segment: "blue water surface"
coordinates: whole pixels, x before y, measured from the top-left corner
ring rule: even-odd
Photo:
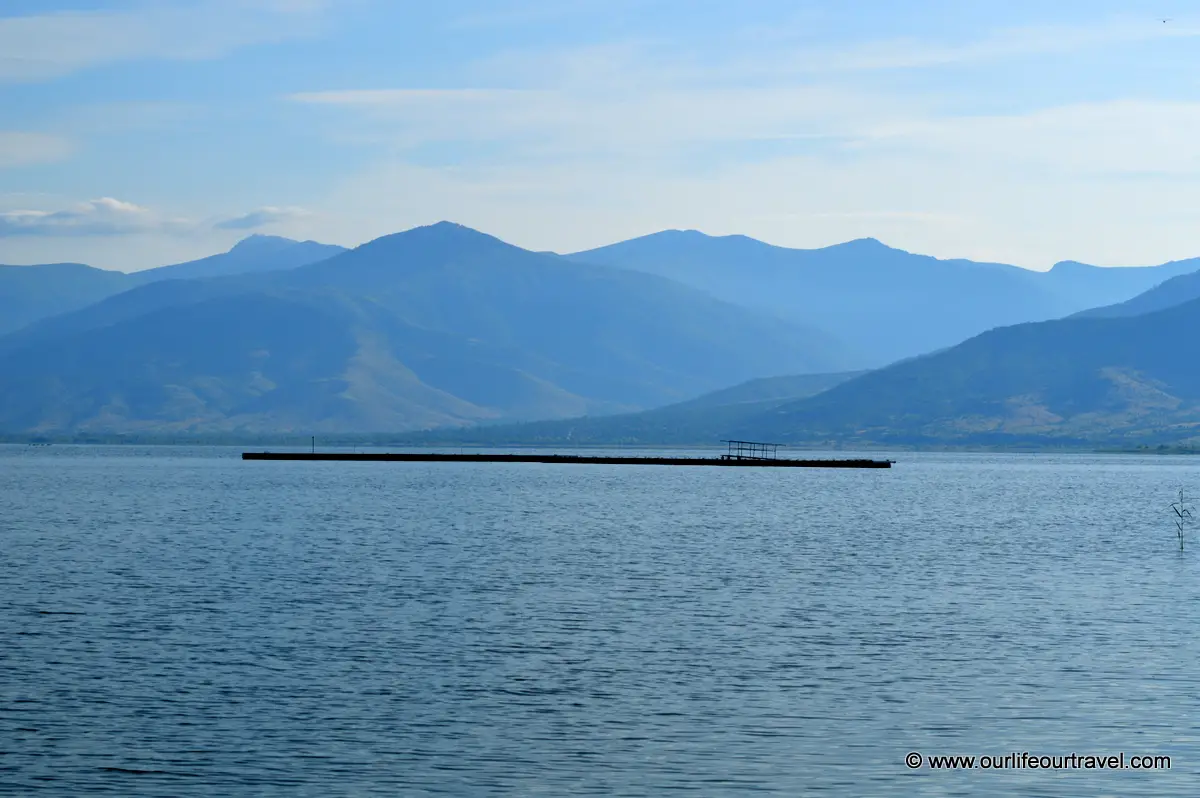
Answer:
[[[0,446],[0,792],[55,795],[733,795],[1200,795],[1200,535],[1181,555],[1167,506],[1181,486],[1200,495],[1200,459],[1166,456],[897,454],[890,470],[734,469],[594,465],[244,462],[229,448]],[[1170,755],[1170,770],[930,770],[929,755]],[[910,751],[927,758],[917,770],[904,764]]]

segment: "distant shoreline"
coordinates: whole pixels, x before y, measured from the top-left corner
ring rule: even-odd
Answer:
[[[721,447],[717,442],[667,443],[623,442],[595,442],[571,444],[560,441],[475,443],[416,441],[402,436],[344,435],[316,436],[315,444],[318,449],[386,448],[430,451],[487,450],[553,450],[562,452],[608,450],[681,450],[712,451]],[[308,450],[314,444],[312,435],[159,435],[139,434],[119,435],[28,435],[0,434],[0,445],[181,446],[259,447],[278,446]],[[885,451],[930,453],[1188,455],[1200,455],[1200,449],[1167,445],[1126,447],[1073,445],[912,445],[855,442],[818,445],[785,445],[782,450],[794,452],[856,452]]]

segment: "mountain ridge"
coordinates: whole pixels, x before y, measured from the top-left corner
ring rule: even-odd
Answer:
[[[1008,442],[1126,444],[1132,442],[1187,442],[1200,431],[1200,376],[1180,355],[1180,345],[1200,334],[1200,299],[1148,314],[1113,318],[1072,318],[1016,325],[985,332],[949,349],[865,374],[813,397],[774,409],[731,433],[765,435],[785,442],[920,445]]]
[[[819,320],[842,314],[862,341],[899,339],[921,314],[938,318],[940,335],[996,321],[980,308],[999,307],[1044,315],[1056,309],[1055,291],[1122,292],[1200,260],[1116,271],[1067,261],[1056,264],[1057,278],[1011,266],[913,255],[868,237],[816,250],[788,250],[743,236],[710,237],[698,231],[665,231],[601,249],[641,249],[657,268],[644,271],[625,260],[612,266],[571,255],[532,252],[457,223],[442,222],[379,237],[351,250],[267,236],[248,236],[225,254],[153,270],[137,285],[112,292],[112,275],[77,263],[23,268],[18,276],[63,274],[104,281],[93,293],[111,294],[44,318],[0,338],[0,371],[41,377],[0,387],[0,427],[17,417],[41,431],[135,429],[271,431],[277,422],[293,432],[305,423],[323,431],[386,431],[363,425],[386,424],[402,429],[588,416],[594,435],[669,436],[665,423],[712,431],[724,423],[732,433],[806,437],[786,425],[789,417],[838,438],[863,439],[837,420],[849,412],[886,412],[887,424],[867,423],[872,433],[938,442],[981,434],[985,426],[1039,435],[1097,436],[1101,417],[1116,428],[1129,427],[1139,407],[1183,407],[1192,400],[1178,374],[1159,384],[1139,370],[1138,360],[1101,362],[1085,342],[1055,333],[1039,349],[1027,343],[1030,328],[1018,321],[894,361],[892,366],[852,379],[792,408],[772,394],[736,401],[729,396],[706,408],[687,399],[744,380],[805,371],[812,376],[872,364],[828,333],[761,306],[732,304],[715,285],[697,286],[697,274],[755,290],[773,300],[805,304]],[[1200,286],[1200,273],[1188,273],[1126,300],[1123,315],[1191,296],[1180,285]],[[249,310],[299,326],[306,307],[331,340],[350,342],[333,351],[300,328],[293,339],[280,338]],[[979,386],[1004,387],[975,372],[966,350],[1025,392],[987,400]],[[853,393],[860,383],[916,403],[907,410]],[[1091,403],[1089,421],[1070,409],[1062,376],[1076,373],[1077,402]],[[668,415],[605,422],[600,415],[670,405]],[[925,417],[937,407],[957,407],[966,422]],[[96,340],[116,341],[142,359],[95,349]],[[229,357],[225,365],[201,354],[207,340]],[[922,375],[916,385],[887,383],[896,374]],[[831,291],[859,304],[851,313],[830,299]],[[1067,346],[1071,354],[1045,365],[1058,345]],[[826,394],[842,398],[840,406],[825,408]],[[1072,363],[1090,364],[1088,373],[1071,372]],[[247,349],[254,340],[270,341],[271,347]],[[208,325],[187,330],[183,319]],[[1112,352],[1125,351],[1101,335]],[[683,272],[683,281],[658,272]],[[939,373],[930,363],[954,366]]]
[[[664,446],[708,444],[715,445],[727,432],[769,410],[828,389],[862,372],[794,375],[752,380],[673,404],[640,412],[534,421],[522,424],[493,424],[455,429],[437,429],[401,438],[404,443],[422,445],[525,445],[558,446],[623,445]]]
[[[612,412],[665,403],[744,378],[837,364],[840,357],[827,352],[835,343],[821,333],[755,314],[664,278],[533,253],[471,229],[447,223],[386,236],[325,260],[291,269],[194,280],[157,280],[0,340],[0,370],[19,377],[0,387],[0,428],[52,433],[67,431],[294,431],[306,423],[316,430],[357,432]],[[313,325],[303,323],[303,312],[313,312]]]
[[[953,345],[987,329],[1026,322],[1046,320],[1128,299],[1179,272],[1200,270],[1200,259],[1176,261],[1153,267],[1095,267],[1067,262],[1045,273],[1006,264],[940,258],[910,253],[868,237],[812,250],[780,247],[742,236],[708,236],[698,231],[664,231],[565,256],[576,261],[601,263],[666,276],[730,301],[787,319],[801,319],[829,331],[872,359],[872,365],[878,366]]]
[[[84,264],[38,264],[23,266],[0,266],[0,337],[39,321],[83,308],[117,294],[158,280],[210,277],[293,268],[345,251],[342,247],[256,234],[242,239],[228,251],[196,260],[132,272],[101,269]],[[71,274],[64,273],[67,266]]]

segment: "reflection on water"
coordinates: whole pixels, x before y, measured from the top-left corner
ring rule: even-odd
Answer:
[[[1200,460],[1103,456],[888,455],[900,462],[890,471],[776,470],[478,464],[242,463],[231,449],[0,448],[0,751],[0,786],[69,796],[94,789],[123,795],[564,794],[995,795],[1199,795],[1200,540],[1180,556],[1166,508],[1181,485],[1200,493]],[[1166,772],[911,771],[903,761],[910,750],[926,754],[1168,754],[1173,768]]]

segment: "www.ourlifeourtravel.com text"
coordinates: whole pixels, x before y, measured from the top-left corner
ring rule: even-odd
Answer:
[[[1101,769],[1118,770],[1163,770],[1171,768],[1171,757],[1164,755],[1136,755],[1128,756],[1123,752],[1102,755],[1073,753],[1062,755],[1038,755],[1027,752],[1014,752],[1001,755],[935,755],[925,756],[918,752],[911,752],[905,756],[906,765],[911,769],[945,770],[964,769],[1025,769],[1070,770],[1074,769],[1097,770]]]

